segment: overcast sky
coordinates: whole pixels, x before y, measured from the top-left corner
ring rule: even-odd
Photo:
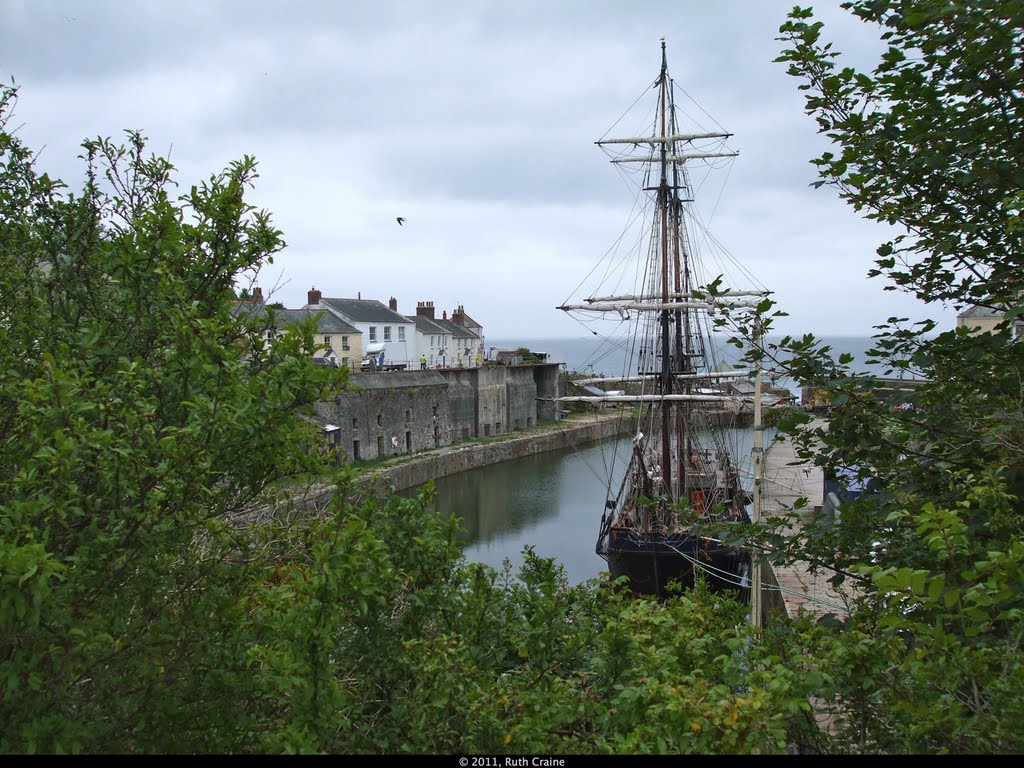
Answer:
[[[288,307],[302,306],[314,285],[326,296],[397,299],[401,313],[414,314],[417,301],[433,301],[438,314],[462,304],[491,339],[580,336],[581,328],[556,308],[622,230],[633,196],[595,143],[656,77],[660,63],[659,39],[666,38],[670,70],[677,84],[733,135],[731,146],[738,151],[709,224],[720,242],[769,288],[789,318],[776,324],[782,332],[865,335],[891,315],[937,319],[944,328],[955,324],[954,308],[926,307],[865,277],[885,229],[859,218],[828,189],[813,190],[811,158],[825,148],[793,79],[773,60],[783,47],[775,39],[792,0],[636,0],[630,2],[595,0],[337,0],[278,2],[215,0],[1,0],[0,5],[0,76],[21,86],[13,121],[21,140],[39,153],[38,168],[77,186],[81,180],[80,141],[91,136],[123,137],[123,129],[142,129],[153,152],[170,155],[182,190],[247,154],[255,156],[261,173],[250,201],[270,211],[289,246],[260,277],[260,286]],[[856,62],[871,63],[878,34],[828,1],[814,4],[830,38]]]

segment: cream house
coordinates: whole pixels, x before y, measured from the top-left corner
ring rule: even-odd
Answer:
[[[318,348],[313,359],[322,358],[339,367],[346,367],[352,370],[358,370],[362,355],[362,334],[358,329],[330,312],[304,308],[277,310],[275,317],[279,317],[278,326],[283,328],[284,324],[302,321],[311,316],[316,317],[316,329],[314,333],[314,342]]]
[[[1005,312],[988,307],[973,306],[957,315],[957,327],[967,327],[972,335],[982,333],[992,333],[998,325],[1005,320]],[[1019,318],[1012,323],[1012,337],[1016,339],[1024,335],[1024,321]]]
[[[320,359],[332,365],[358,370],[362,355],[362,334],[357,328],[331,312],[307,308],[299,309],[287,309],[279,307],[269,307],[264,304],[262,294],[258,290],[251,299],[236,302],[233,311],[236,315],[257,313],[268,318],[261,332],[268,341],[283,332],[288,325],[305,321],[310,317],[316,317],[316,326],[313,336],[314,343],[317,348],[313,356],[315,360]]]
[[[362,345],[360,352],[367,351],[372,344],[383,349],[386,363],[398,367],[411,367],[415,355],[413,334],[415,326],[413,322],[398,313],[396,300],[392,298],[387,306],[376,300],[325,297],[315,288],[309,291],[306,310],[323,311],[351,327],[360,335]],[[364,355],[352,356],[355,367],[360,364]]]

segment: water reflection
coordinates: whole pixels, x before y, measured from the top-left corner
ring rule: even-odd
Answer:
[[[571,582],[577,583],[599,575],[604,569],[604,561],[593,552],[605,497],[604,468],[608,467],[621,478],[625,462],[615,456],[629,443],[614,439],[575,448],[544,453],[438,479],[436,509],[455,514],[463,522],[466,560],[482,562],[500,569],[506,557],[516,570],[522,560],[522,548],[531,544],[538,555],[555,558],[564,567]]]

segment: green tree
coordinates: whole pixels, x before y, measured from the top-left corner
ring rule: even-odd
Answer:
[[[343,375],[311,365],[312,328],[301,326],[267,344],[257,319],[232,314],[233,282],[240,273],[260,269],[284,244],[267,215],[244,202],[244,192],[256,176],[253,159],[245,158],[175,200],[170,163],[146,154],[143,136],[131,132],[124,147],[103,139],[83,142],[86,184],[77,196],[35,170],[33,156],[6,128],[16,91],[5,87],[0,93],[0,414],[4,436],[0,452],[0,751],[225,749],[242,737],[243,712],[232,691],[245,666],[242,648],[223,642],[245,618],[243,591],[263,563],[250,554],[255,533],[238,524],[258,511],[268,487],[323,470],[314,427],[304,417],[313,402],[344,383]]]
[[[887,49],[871,74],[839,66],[839,53],[820,41],[822,22],[810,22],[812,10],[796,8],[781,32],[790,47],[781,55],[791,74],[803,79],[807,111],[839,149],[816,158],[821,184],[828,184],[867,218],[898,226],[900,234],[880,247],[876,273],[889,277],[893,288],[911,291],[925,301],[952,300],[957,304],[1017,300],[1023,284],[1024,232],[1019,225],[1024,174],[1020,166],[1024,105],[1021,89],[1022,6],[1014,0],[863,0],[842,5],[860,20],[877,26]]]
[[[834,672],[823,696],[837,715],[830,749],[885,752],[1019,752],[1022,741],[1014,726],[1024,707],[1024,666],[1018,662],[1022,584],[1021,498],[1024,491],[1024,418],[1020,405],[1024,345],[1014,338],[1011,322],[1020,315],[1022,287],[1020,205],[1024,163],[1024,102],[1021,97],[1023,4],[1013,0],[859,0],[842,6],[877,31],[888,47],[871,73],[844,66],[809,9],[795,8],[779,32],[786,47],[780,57],[807,93],[806,109],[836,148],[815,159],[820,185],[834,190],[863,216],[893,226],[898,234],[880,245],[873,276],[886,280],[885,290],[909,291],[925,302],[951,302],[961,308],[975,304],[1006,311],[1007,321],[997,333],[972,336],[963,328],[936,333],[932,321],[913,325],[898,317],[880,327],[866,367],[858,370],[810,337],[787,339],[769,349],[801,381],[830,387],[834,407],[826,427],[808,427],[806,417],[792,417],[786,425],[810,457],[830,473],[845,467],[881,482],[881,492],[843,505],[840,520],[819,517],[788,536],[785,520],[777,520],[761,541],[777,559],[801,558],[830,571],[837,581],[855,579],[864,597],[849,622],[815,629],[807,648]],[[905,403],[885,400],[870,376],[898,375],[921,379]]]

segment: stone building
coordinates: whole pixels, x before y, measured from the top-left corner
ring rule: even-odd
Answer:
[[[555,405],[548,400],[558,396],[559,364],[533,365],[398,371],[385,373],[365,372],[350,374],[353,390],[316,404],[316,419],[338,450],[340,462],[404,454],[448,446],[472,438],[495,436],[534,426],[539,418],[554,419]]]

